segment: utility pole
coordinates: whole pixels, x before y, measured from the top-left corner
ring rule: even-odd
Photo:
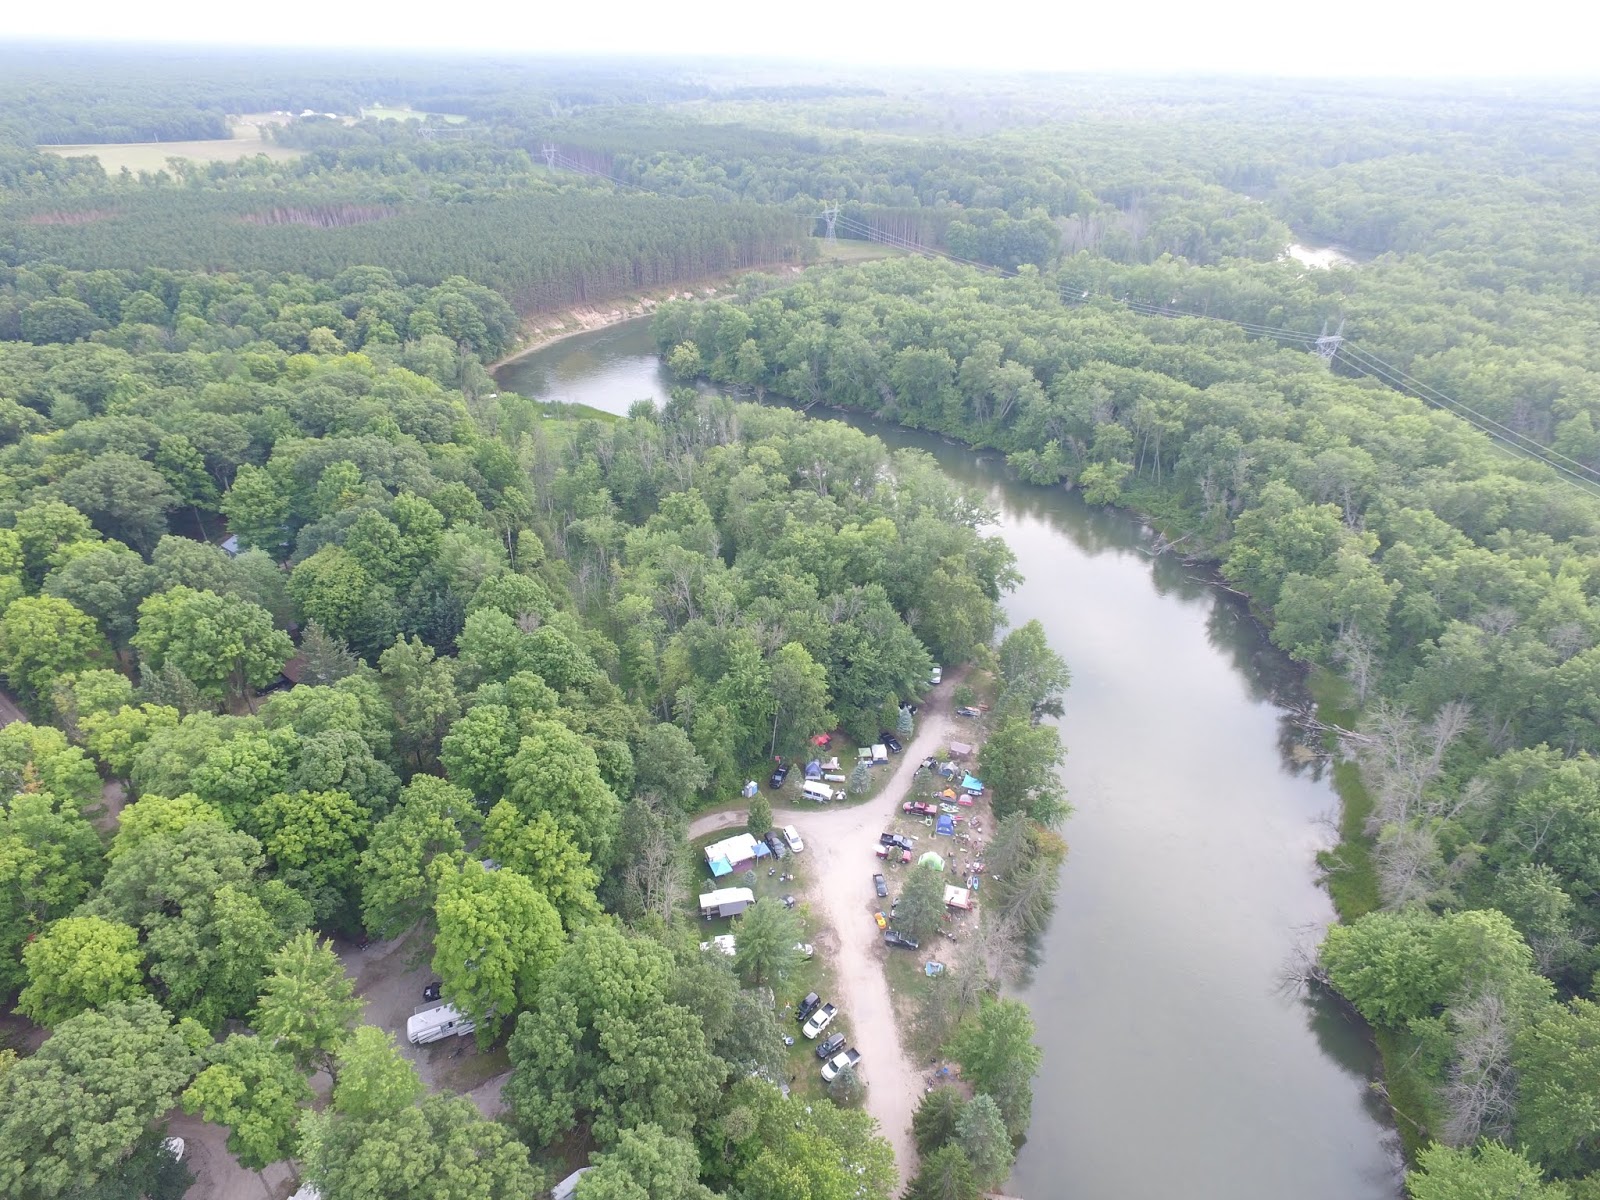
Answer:
[[[1326,320],[1325,320],[1322,333],[1316,341],[1315,346],[1317,354],[1326,362],[1331,363],[1337,354],[1343,340],[1342,333],[1344,322],[1341,318],[1337,332],[1329,334]]]
[[[826,241],[830,244],[836,243],[836,223],[840,213],[840,206],[837,201],[831,201],[823,209],[823,217],[826,223]]]
[[[558,146],[553,144],[543,144],[542,150],[547,162],[547,166],[553,171],[556,165],[555,161],[558,151]]]

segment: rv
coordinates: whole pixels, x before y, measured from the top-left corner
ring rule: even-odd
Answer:
[[[735,916],[745,911],[748,906],[756,901],[753,892],[750,888],[727,888],[699,895],[699,907],[701,916],[706,919]]]
[[[459,1036],[471,1033],[475,1030],[475,1023],[463,1015],[453,1005],[445,1004],[419,1008],[407,1021],[407,1035],[410,1042],[415,1045],[429,1044],[451,1036]]]
[[[821,803],[826,803],[837,800],[842,802],[846,797],[846,793],[837,791],[822,783],[808,782],[803,785],[802,792],[805,798]]]

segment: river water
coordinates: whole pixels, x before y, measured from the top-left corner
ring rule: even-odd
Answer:
[[[1314,942],[1334,914],[1316,879],[1315,852],[1329,844],[1337,801],[1328,781],[1297,760],[1291,713],[1299,697],[1297,675],[1235,601],[1174,560],[1144,554],[1145,532],[1130,515],[1086,508],[1073,494],[1009,481],[998,457],[860,418],[843,418],[894,445],[928,450],[951,476],[986,493],[1026,581],[1004,605],[1013,625],[1037,618],[1073,671],[1063,732],[1070,753],[1063,773],[1077,811],[1064,829],[1072,848],[1034,978],[1019,993],[1033,1009],[1045,1058],[1036,1085],[1033,1124],[1006,1192],[1030,1200],[1389,1200],[1399,1195],[1397,1149],[1369,1080],[1376,1064],[1366,1033],[1333,1004],[1279,992],[1278,975],[1296,943]],[[664,399],[665,385],[644,320],[563,341],[500,371],[506,389],[622,413],[638,398]]]

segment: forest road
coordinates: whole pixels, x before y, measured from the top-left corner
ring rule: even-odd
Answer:
[[[875,896],[871,876],[883,868],[874,855],[878,834],[888,828],[913,784],[920,761],[947,746],[954,727],[949,698],[960,677],[951,674],[918,710],[918,730],[895,762],[891,776],[872,799],[859,807],[774,809],[774,822],[800,825],[810,868],[806,898],[825,924],[836,932],[838,944],[836,971],[841,1025],[862,1055],[860,1075],[868,1085],[867,1108],[893,1147],[902,1185],[914,1175],[917,1161],[911,1133],[912,1116],[924,1090],[920,1074],[905,1052],[883,966],[887,951],[872,914],[889,903]],[[689,838],[746,824],[746,810],[726,810],[702,815],[690,823]]]

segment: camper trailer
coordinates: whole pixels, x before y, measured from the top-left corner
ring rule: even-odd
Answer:
[[[699,908],[701,916],[706,919],[735,916],[745,911],[747,907],[755,901],[753,891],[748,888],[726,888],[699,895]]]
[[[846,793],[834,789],[823,783],[808,782],[803,785],[802,792],[806,798],[820,803],[826,803],[837,800],[842,802],[846,797]]]
[[[474,1032],[476,1024],[450,1004],[427,1006],[417,1010],[407,1021],[407,1038],[413,1045],[421,1045],[439,1041],[451,1036],[460,1036]]]

